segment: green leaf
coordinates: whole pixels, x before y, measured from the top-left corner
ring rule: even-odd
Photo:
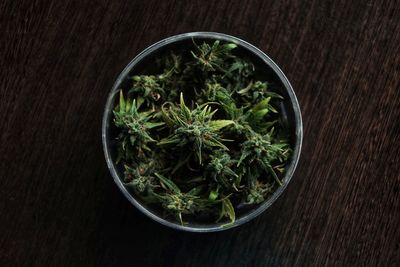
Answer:
[[[225,43],[224,48],[228,50],[232,50],[236,48],[238,46],[236,44],[232,43],[227,43],[229,44],[226,44]]]
[[[195,222],[203,217],[222,220],[222,227],[229,227],[236,220],[235,205],[241,201],[254,204],[263,202],[283,182],[279,180],[283,175],[292,152],[288,139],[287,124],[281,113],[281,96],[269,90],[271,84],[266,80],[257,80],[254,64],[240,54],[233,54],[238,45],[222,41],[205,41],[198,45],[194,43],[193,51],[182,51],[182,54],[163,56],[156,60],[151,73],[144,73],[132,77],[130,88],[118,89],[115,93],[115,107],[113,111],[113,121],[116,128],[117,162],[132,168],[124,173],[124,183],[135,188],[143,203],[153,203],[163,209],[166,216],[184,224],[187,216]]]
[[[270,97],[275,98],[284,99],[282,96],[274,92],[269,91],[265,94],[268,95]]]
[[[269,109],[267,108],[259,110],[258,111],[252,112],[253,116],[257,119],[261,119],[264,116],[269,112]]]
[[[273,106],[269,104],[268,107],[268,109],[272,111],[274,113],[278,113],[278,112]]]
[[[280,180],[272,167],[269,163],[267,164],[264,163],[264,166],[266,170],[270,173],[279,185],[280,186],[282,186],[283,185],[281,181]]]
[[[209,194],[209,195],[208,199],[212,201],[216,200],[217,199],[219,195],[218,190],[211,190]]]
[[[142,97],[137,97],[136,101],[137,99],[137,109],[139,109],[143,103],[144,102],[144,98]]]
[[[131,112],[134,110],[131,110],[132,106],[132,103],[128,98],[125,103],[125,112]]]
[[[191,115],[190,109],[186,106],[184,101],[183,94],[181,91],[180,98],[180,103],[181,111],[184,115],[186,119],[187,122],[188,120],[188,122],[192,120]]]
[[[263,123],[263,128],[268,129],[278,122],[277,120],[273,120],[275,121],[270,121]]]
[[[242,95],[248,93],[251,88],[252,88],[253,84],[253,82],[250,82],[246,87],[238,91],[237,93]]]
[[[122,90],[120,90],[119,105],[119,111],[125,112],[126,108],[125,110],[125,101]]]
[[[195,187],[190,190],[187,194],[193,196],[197,196],[204,190],[205,186],[206,185],[201,185],[196,187]]]
[[[163,139],[162,139],[156,144],[159,145],[166,145],[175,144],[180,142],[180,139],[173,137],[168,137]]]
[[[219,147],[225,150],[229,150],[230,149],[226,147],[226,146],[216,139],[212,137],[209,137],[209,139],[204,140],[204,143],[210,146]]]
[[[229,125],[234,123],[234,121],[232,120],[213,120],[209,122],[209,126],[214,130],[219,130]]]
[[[164,125],[166,124],[163,122],[147,122],[143,124],[145,125],[143,126],[145,126],[149,129],[150,129]]]
[[[247,157],[251,155],[251,151],[246,150],[244,151],[243,151],[239,160],[237,164],[237,166],[240,166],[243,160],[247,158]]]
[[[240,177],[231,169],[232,168],[227,167],[224,169],[226,173],[227,174],[236,178]]]
[[[174,122],[170,117],[168,113],[168,111],[166,111],[165,105],[170,103],[167,102],[165,103],[161,106],[161,115],[164,121],[167,125],[168,127],[172,127],[174,124]]]
[[[180,194],[181,192],[181,191],[177,185],[169,179],[158,173],[154,173],[160,180],[162,186],[172,192],[176,194]]]
[[[269,103],[271,99],[271,97],[267,97],[269,98],[266,98],[262,100],[251,109],[252,112],[255,112],[269,107]]]
[[[202,165],[202,143],[203,142],[199,141],[195,143],[196,147],[196,154],[199,161],[199,164]]]
[[[235,211],[233,206],[229,198],[226,198],[222,200],[222,206],[220,214],[220,216],[218,219],[218,221],[222,219],[224,217],[228,217],[232,224],[235,220]]]
[[[135,81],[140,81],[141,79],[141,77],[137,75],[136,75],[131,78]]]

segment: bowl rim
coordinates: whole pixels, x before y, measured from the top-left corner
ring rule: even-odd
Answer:
[[[108,95],[102,119],[102,141],[103,149],[108,168],[116,184],[125,197],[138,209],[143,213],[155,221],[174,229],[192,232],[214,232],[229,229],[243,224],[255,218],[263,212],[273,204],[286,188],[293,175],[298,163],[301,151],[303,136],[303,129],[301,113],[298,101],[290,82],[282,71],[274,61],[269,56],[253,45],[237,37],[222,33],[214,32],[189,32],[168,37],[157,42],[147,47],[129,62],[129,63],[119,75]],[[204,227],[198,227],[182,225],[167,220],[155,214],[138,202],[132,194],[127,189],[122,182],[116,170],[114,163],[111,158],[108,143],[108,122],[113,109],[112,105],[114,96],[117,91],[119,86],[129,73],[132,68],[144,58],[165,45],[191,38],[198,38],[220,40],[234,43],[243,47],[258,56],[266,64],[270,67],[279,78],[284,86],[290,98],[290,102],[293,106],[295,122],[295,146],[293,150],[293,158],[286,171],[283,181],[283,185],[278,188],[270,197],[256,208],[250,211],[242,217],[238,219],[232,224],[226,225],[220,224],[213,226],[204,225]]]

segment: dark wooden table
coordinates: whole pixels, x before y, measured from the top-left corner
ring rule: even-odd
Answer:
[[[0,266],[400,266],[400,5],[399,1],[189,1],[146,1],[0,1],[0,130]],[[206,234],[178,232],[161,226],[144,216],[125,199],[112,181],[105,164],[100,137],[101,119],[106,97],[115,79],[129,61],[145,47],[165,37],[178,33],[201,30],[223,32],[248,40],[269,54],[281,67],[293,85],[301,106],[304,124],[304,138],[302,154],[296,173],[284,194],[269,210],[250,223],[226,232]]]

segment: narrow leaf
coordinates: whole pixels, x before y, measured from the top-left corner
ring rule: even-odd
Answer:
[[[271,99],[271,97],[267,97],[269,98],[266,98],[262,100],[251,109],[253,113],[254,112],[255,112],[262,109],[268,108],[269,103]]]
[[[253,112],[252,113],[254,117],[254,118],[259,119],[260,119],[266,115],[269,111],[266,107],[265,109],[263,109]]]
[[[163,122],[147,122],[143,124],[148,128],[149,129],[150,129],[164,125],[166,124]]]
[[[166,145],[175,144],[180,142],[180,139],[178,138],[173,137],[170,137],[162,139],[156,144],[159,145]]]
[[[222,206],[220,214],[220,216],[218,219],[218,221],[222,219],[223,217],[227,217],[230,219],[231,223],[235,221],[235,213],[234,208],[229,198],[226,198],[222,200]]]
[[[229,125],[234,123],[234,121],[230,120],[213,120],[209,122],[209,126],[214,130],[219,130]]]
[[[181,191],[177,185],[169,179],[160,174],[156,173],[154,173],[160,180],[161,184],[164,185],[164,189],[165,188],[176,194],[177,194],[181,193]]]
[[[123,111],[124,113],[125,109],[125,101],[122,90],[120,90],[119,106],[119,110],[120,112]]]

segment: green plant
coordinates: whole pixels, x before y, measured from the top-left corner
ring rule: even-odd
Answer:
[[[283,124],[277,103],[283,99],[280,95],[270,90],[270,83],[256,79],[256,68],[250,61],[235,54],[236,44],[216,42],[210,43],[204,42],[200,45],[194,44],[194,49],[189,52],[171,53],[156,60],[160,73],[133,76],[131,86],[125,95],[120,91],[119,101],[114,111],[114,123],[118,131],[117,141],[118,153],[117,162],[124,167],[124,183],[147,203],[161,207],[167,216],[172,215],[182,224],[192,220],[218,221],[223,220],[234,222],[238,205],[253,205],[261,203],[278,187],[282,185],[282,179],[287,162],[291,155],[291,149],[287,137],[287,131]]]

